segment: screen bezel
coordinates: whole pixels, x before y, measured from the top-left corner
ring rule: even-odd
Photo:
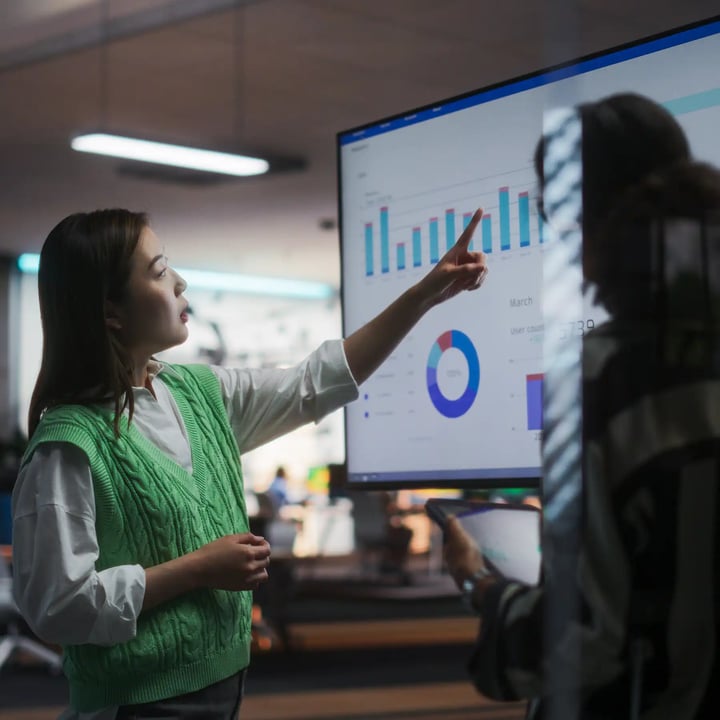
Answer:
[[[336,132],[336,159],[339,244],[340,256],[340,289],[342,334],[346,336],[345,292],[343,278],[344,263],[342,169],[342,147],[347,144],[404,127],[487,102],[623,62],[720,33],[720,14],[625,43],[460,94]],[[354,490],[407,490],[428,488],[488,490],[513,489],[536,490],[540,485],[542,475],[519,476],[495,474],[496,470],[488,471],[488,475],[482,476],[475,471],[467,471],[474,477],[464,478],[422,477],[411,479],[387,477],[381,480],[355,480],[348,471],[347,445],[346,441],[345,478],[345,487]],[[348,412],[343,409],[345,440],[348,436]],[[384,477],[402,473],[383,473]],[[432,475],[434,471],[428,471],[427,475]]]

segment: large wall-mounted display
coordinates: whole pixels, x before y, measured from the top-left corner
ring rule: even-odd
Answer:
[[[340,188],[343,322],[346,334],[355,330],[426,273],[455,241],[477,206],[485,213],[473,239],[474,247],[488,253],[489,275],[480,292],[466,293],[430,312],[362,389],[361,398],[346,410],[348,477],[351,484],[392,487],[432,485],[491,487],[537,483],[540,472],[543,366],[542,257],[549,238],[536,210],[536,180],[532,165],[533,150],[541,133],[544,111],[559,104],[574,104],[626,90],[641,93],[665,105],[685,127],[697,157],[720,164],[720,19],[454,98],[337,134]],[[562,331],[584,334],[602,320],[603,312],[586,302],[586,311]]]

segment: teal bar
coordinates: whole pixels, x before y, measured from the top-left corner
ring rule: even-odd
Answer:
[[[521,192],[518,196],[519,231],[520,241],[520,247],[528,247],[530,244],[530,228],[529,205],[529,197],[528,192]]]
[[[365,223],[365,247],[366,269],[366,276],[372,276],[374,272],[373,243],[373,227],[372,223]]]
[[[412,229],[413,257],[413,267],[420,267],[422,263],[421,238],[421,230],[418,226]]]
[[[500,249],[503,251],[510,249],[510,223],[509,200],[509,187],[500,187],[499,192],[500,233]]]
[[[430,264],[436,264],[439,260],[439,242],[438,221],[438,217],[431,217],[429,223],[430,247]]]
[[[492,231],[491,214],[484,214],[481,220],[482,248],[482,251],[487,254],[492,253]]]
[[[398,243],[397,248],[397,270],[404,270],[406,266],[405,245],[404,243]]]
[[[389,264],[389,226],[388,207],[380,207],[380,235],[381,257],[381,269],[382,273],[388,273],[390,269]]]
[[[670,112],[675,115],[679,115],[720,106],[720,88],[714,88],[705,91],[674,99],[663,103],[664,107]]]
[[[445,214],[446,236],[446,250],[450,250],[455,243],[455,214],[454,209],[448,209]]]

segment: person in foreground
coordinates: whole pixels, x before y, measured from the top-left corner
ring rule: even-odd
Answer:
[[[61,645],[72,705],[66,717],[99,720],[162,717],[228,720],[237,716],[249,659],[252,591],[267,579],[271,550],[265,539],[248,532],[240,454],[310,421],[315,421],[358,396],[356,391],[428,309],[462,291],[478,288],[487,272],[483,255],[467,249],[482,212],[478,210],[456,244],[428,274],[370,322],[344,340],[326,342],[296,367],[284,370],[255,370],[161,364],[153,355],[183,342],[188,337],[186,283],[170,266],[163,245],[141,213],[113,209],[70,215],[53,228],[43,246],[39,271],[39,291],[44,341],[41,367],[29,410],[30,439],[14,491],[14,594],[27,623],[43,640]]]
[[[720,606],[718,587],[720,485],[720,171],[679,154],[676,160],[623,184],[620,172],[609,204],[596,195],[586,207],[604,209],[604,217],[584,216],[584,273],[611,318],[585,337],[583,352],[583,472],[582,525],[574,587],[555,587],[552,559],[543,558],[543,581],[534,588],[489,573],[479,549],[454,517],[447,525],[445,555],[450,572],[481,618],[480,634],[468,668],[479,691],[492,698],[508,700],[529,699],[528,717],[546,717],[549,702],[557,690],[546,685],[548,663],[563,663],[563,645],[572,636],[580,642],[579,667],[567,667],[566,687],[578,692],[580,718],[645,718],[675,720],[718,717],[720,706],[718,622]],[[618,97],[582,108],[585,187],[601,188],[597,163],[609,165],[626,160],[617,145],[623,134]],[[579,597],[578,618],[555,637],[543,636],[544,601],[550,589]],[[648,137],[638,134],[647,118],[661,118],[663,111],[645,100],[647,112],[634,100],[634,111],[626,117],[626,142],[642,144]],[[602,144],[602,125],[610,121],[616,146]],[[670,137],[681,132],[669,115],[665,119]]]

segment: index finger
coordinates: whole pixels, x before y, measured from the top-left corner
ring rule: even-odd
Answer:
[[[444,529],[446,537],[448,533],[454,533],[458,532],[461,528],[460,522],[455,514],[448,514],[445,522]]]
[[[475,230],[483,215],[483,210],[479,207],[473,214],[468,224],[456,242],[456,246],[461,249],[466,250],[473,236]]]

